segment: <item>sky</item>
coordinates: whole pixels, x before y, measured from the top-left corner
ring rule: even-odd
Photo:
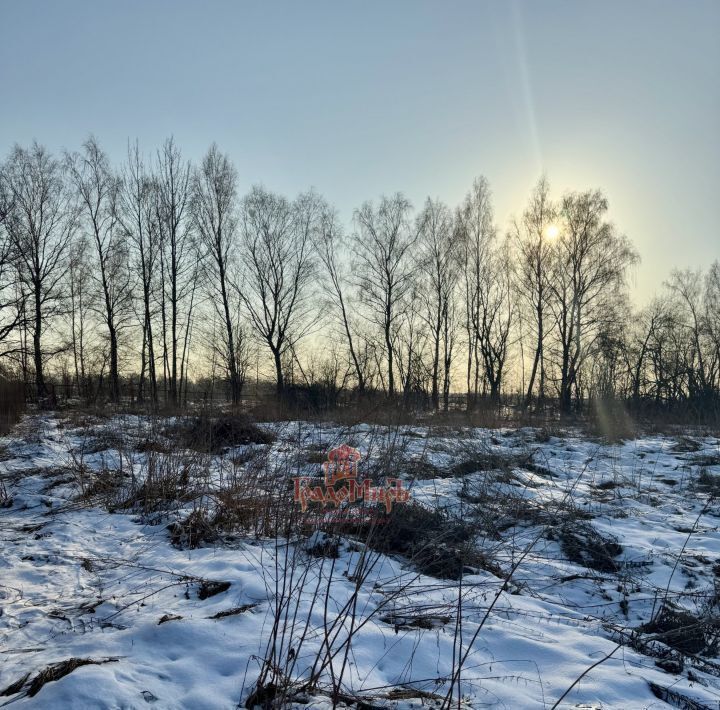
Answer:
[[[130,139],[150,154],[172,133],[187,157],[196,163],[213,140],[235,161],[243,191],[255,183],[291,195],[313,186],[335,204],[349,227],[353,210],[365,200],[402,190],[418,208],[428,195],[458,204],[478,174],[492,183],[498,226],[505,231],[513,215],[520,215],[534,182],[545,172],[557,197],[569,189],[603,188],[609,199],[611,221],[634,242],[642,261],[631,276],[634,295],[641,304],[660,291],[671,269],[705,267],[720,256],[720,0],[451,1],[397,0],[270,2],[162,0],[63,0],[0,0],[0,154],[6,155],[14,143],[27,144],[36,139],[54,151],[78,149],[91,132],[117,163],[123,159]]]

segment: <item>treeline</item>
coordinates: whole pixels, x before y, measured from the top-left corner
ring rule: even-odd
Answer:
[[[132,383],[133,396],[153,406],[184,401],[193,379],[224,382],[231,402],[239,403],[249,377],[271,372],[278,398],[293,384],[361,395],[381,391],[398,401],[448,409],[451,392],[462,392],[468,409],[513,395],[523,408],[546,407],[553,401],[564,413],[594,398],[620,399],[637,408],[674,409],[710,417],[720,413],[720,266],[716,260],[705,272],[673,271],[661,296],[639,312],[630,301],[626,281],[639,256],[608,218],[608,203],[601,191],[571,192],[553,200],[547,180],[540,179],[520,217],[505,231],[496,226],[488,180],[477,178],[460,205],[452,207],[430,197],[417,211],[401,193],[360,204],[347,230],[332,206],[313,189],[290,199],[258,185],[241,197],[235,165],[213,144],[197,167],[189,163],[171,138],[151,157],[130,145],[125,163],[114,167],[93,137],[79,151],[56,156],[40,145],[16,146],[0,166],[0,369],[30,382],[39,401],[48,396],[49,380],[68,382],[78,397],[120,400]]]

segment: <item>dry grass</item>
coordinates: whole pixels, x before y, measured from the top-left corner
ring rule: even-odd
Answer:
[[[106,663],[119,661],[115,658],[110,658],[99,660],[95,660],[88,658],[71,658],[64,661],[49,665],[41,671],[26,685],[30,675],[29,673],[1,692],[0,696],[6,696],[13,695],[26,687],[25,691],[25,694],[29,697],[35,697],[47,683],[56,681],[68,675],[78,668],[87,665],[100,665]]]
[[[206,416],[190,417],[167,429],[164,434],[182,446],[200,452],[218,454],[223,453],[227,448],[250,444],[271,444],[274,440],[274,435],[260,428],[248,418],[234,415],[226,415],[212,418]]]
[[[657,616],[639,628],[643,633],[654,635],[655,639],[684,654],[714,656],[717,652],[719,640],[720,622],[714,615],[697,616],[666,601]]]

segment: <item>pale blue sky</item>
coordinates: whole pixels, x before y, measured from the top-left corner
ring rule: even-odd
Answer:
[[[613,220],[635,243],[644,261],[636,272],[635,291],[642,302],[658,288],[673,266],[698,267],[720,257],[720,0],[520,1],[267,2],[159,0],[89,1],[0,0],[0,153],[36,138],[54,150],[77,148],[91,131],[117,161],[124,156],[127,140],[137,137],[148,152],[172,132],[188,157],[196,161],[213,139],[235,159],[243,189],[256,182],[290,194],[313,185],[337,205],[348,224],[355,206],[384,192],[404,191],[417,206],[429,194],[457,204],[477,174],[485,174],[492,183],[500,227],[522,210],[528,191],[545,169],[557,194],[568,188],[603,187],[610,198]]]

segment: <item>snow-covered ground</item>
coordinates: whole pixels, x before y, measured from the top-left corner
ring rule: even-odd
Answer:
[[[52,708],[233,708],[246,703],[266,659],[285,570],[292,569],[296,586],[288,603],[295,629],[278,655],[297,681],[308,677],[322,647],[324,632],[350,600],[355,608],[352,633],[344,625],[338,636],[351,636],[338,706],[362,696],[370,707],[438,707],[450,688],[456,654],[465,656],[459,680],[462,707],[552,708],[575,682],[558,707],[593,708],[720,708],[720,502],[720,439],[706,436],[647,436],[611,446],[570,431],[554,436],[533,430],[347,427],[300,422],[263,425],[277,436],[273,444],[240,447],[194,460],[190,475],[206,477],[205,497],[259,459],[278,474],[320,476],[324,452],[346,441],[362,452],[361,470],[391,456],[393,469],[411,486],[413,503],[463,523],[479,556],[468,556],[461,580],[449,575],[432,576],[401,553],[371,553],[364,542],[342,537],[333,556],[308,552],[326,537],[282,539],[261,533],[227,534],[193,549],[173,544],[168,526],[197,508],[198,500],[171,501],[159,511],[101,505],[89,489],[99,470],[133,481],[149,469],[147,440],[158,431],[156,422],[134,417],[87,420],[35,414],[27,417],[10,437],[0,438],[0,479],[8,495],[0,517],[0,706]],[[315,694],[296,697],[297,707],[333,707],[324,689],[340,669],[325,670]],[[166,456],[184,456],[180,445],[169,439]],[[370,554],[376,555],[364,578],[356,572]],[[288,485],[287,516],[293,512],[292,487]]]

